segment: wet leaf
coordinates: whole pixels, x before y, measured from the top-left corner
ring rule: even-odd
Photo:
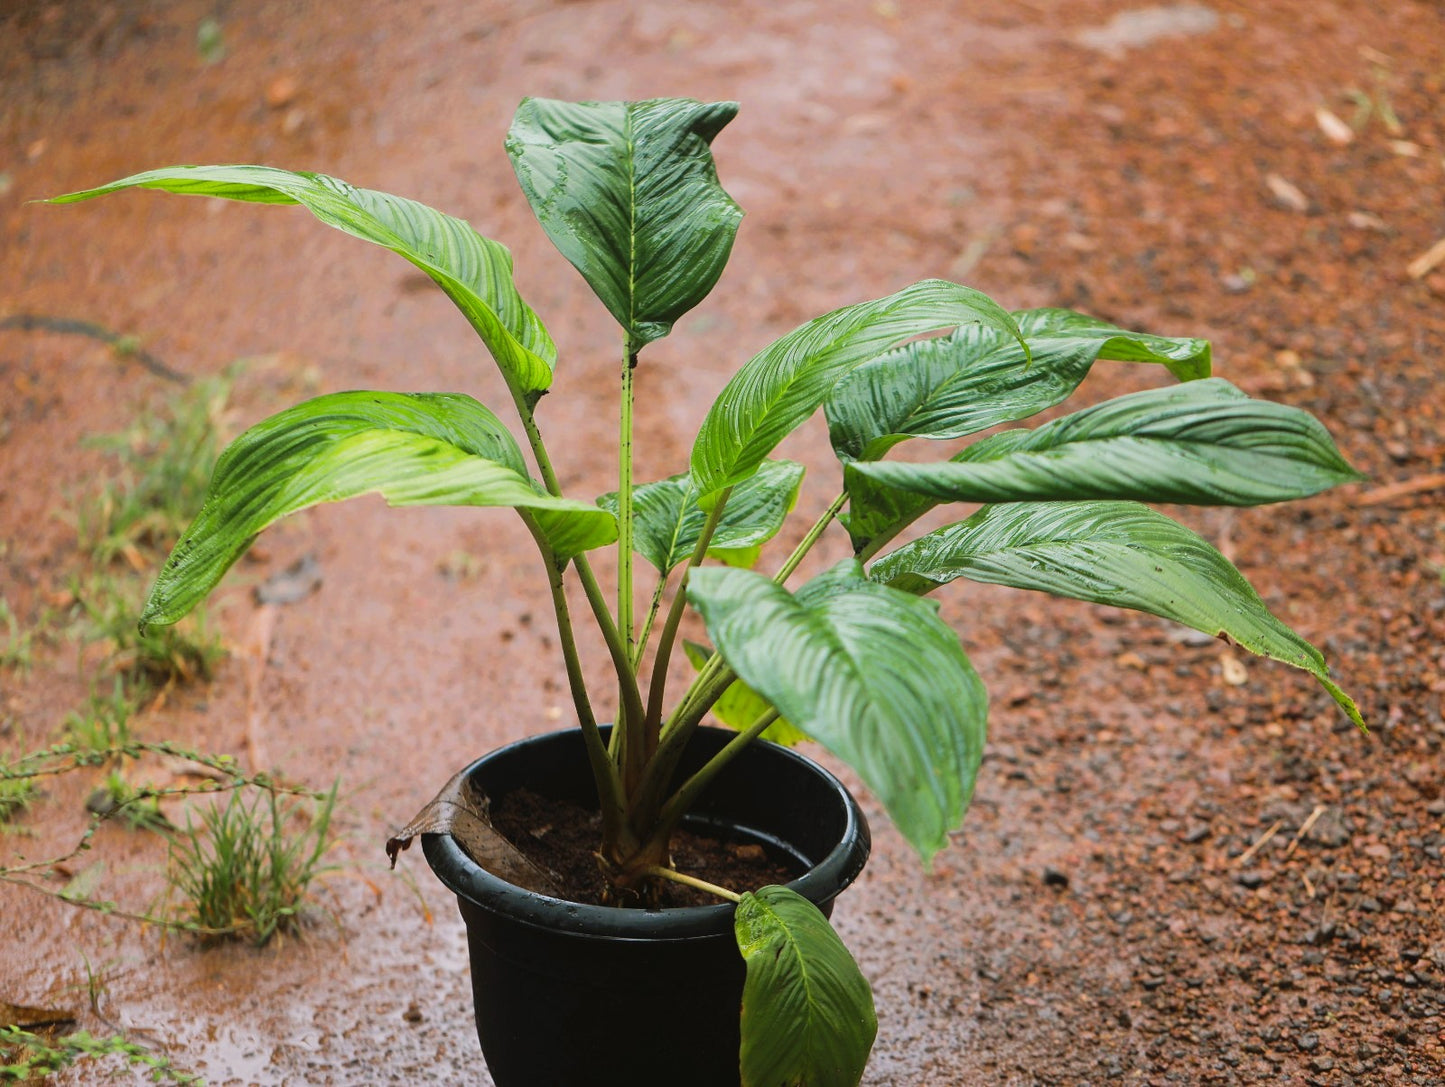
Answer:
[[[487,798],[476,791],[463,771],[455,775],[442,789],[398,834],[387,841],[385,849],[393,867],[400,852],[406,849],[418,835],[429,833],[450,834],[473,860],[499,878],[529,891],[555,896],[560,895],[560,886],[552,875],[530,860],[493,828],[489,815]]]
[[[741,1013],[741,1076],[744,1087],[857,1087],[878,1029],[870,987],[846,947],[814,904],[784,887],[772,886],[742,896],[735,915],[735,937],[747,966]]]
[[[704,103],[689,99],[576,103],[529,97],[520,105],[507,138],[507,150],[524,193],[549,238],[584,277],[623,328],[631,353],[669,333],[674,321],[708,295],[726,264],[742,212],[719,185],[709,144],[738,111],[736,102]]]
[[[0,1028],[13,1027],[29,1030],[70,1025],[77,1021],[74,1013],[58,1009],[32,1007],[0,1001]]]

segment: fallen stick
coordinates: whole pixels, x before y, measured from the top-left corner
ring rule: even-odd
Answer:
[[[107,344],[118,357],[132,359],[152,374],[166,380],[185,385],[191,379],[186,375],[174,370],[139,346],[135,338],[119,334],[92,322],[82,320],[21,313],[0,317],[0,330],[38,331],[85,336]]]
[[[1235,861],[1235,867],[1242,867],[1249,862],[1267,842],[1273,838],[1282,825],[1283,820],[1276,820],[1261,836],[1258,840]]]
[[[1445,238],[1442,238],[1407,266],[1407,272],[1411,278],[1418,279],[1422,278],[1445,260]]]
[[[1354,505],[1365,507],[1385,504],[1400,498],[1439,489],[1445,488],[1445,473],[1433,473],[1387,485],[1368,491],[1356,498]]]
[[[1293,855],[1300,843],[1327,809],[1327,805],[1317,805],[1299,829],[1284,855],[1285,860]],[[1311,899],[1314,893],[1311,889]]]

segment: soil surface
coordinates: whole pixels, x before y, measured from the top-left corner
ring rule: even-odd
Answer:
[[[505,795],[491,805],[492,825],[546,872],[557,878],[562,889],[560,897],[586,904],[602,904],[604,887],[595,854],[601,834],[601,820],[597,811],[521,789]],[[788,865],[770,857],[762,845],[755,842],[730,841],[691,833],[684,828],[673,835],[672,860],[678,872],[739,892],[788,882],[802,875],[802,865]],[[667,883],[655,905],[666,907],[715,904],[718,897],[691,887]]]
[[[1223,0],[1152,8],[1125,0],[788,0],[771,3],[204,0],[8,1],[0,15],[0,316],[47,314],[137,337],[154,360],[196,378],[246,357],[231,422],[238,429],[311,389],[460,390],[502,408],[503,386],[446,299],[391,255],[319,226],[302,212],[133,193],[67,209],[28,202],[168,163],[250,161],[322,171],[448,209],[513,248],[519,287],[559,341],[559,382],[539,413],[569,494],[614,490],[615,336],[605,312],[533,223],[500,146],[520,97],[739,99],[743,112],[715,143],[722,181],[747,211],[729,274],[640,368],[638,479],[678,472],[710,398],[740,361],[810,316],[935,275],[971,283],[1012,307],[1070,305],[1132,328],[1212,338],[1219,376],[1320,415],[1369,481],[1274,510],[1176,512],[1233,558],[1282,617],[1324,650],[1373,727],[1361,737],[1308,678],[1143,616],[980,587],[946,594],[943,605],[992,692],[992,743],[965,828],[927,875],[866,795],[876,854],[834,919],[875,986],[881,1022],[868,1087],[1121,1083],[1438,1084],[1445,1081],[1445,719],[1445,259],[1444,8],[1427,0]],[[268,949],[212,949],[0,884],[0,1001],[71,1010],[90,1031],[123,1030],[215,1084],[482,1084],[459,917],[414,851],[389,875],[381,843],[476,753],[566,722],[566,690],[531,541],[506,511],[393,511],[370,499],[308,512],[267,535],[212,609],[232,652],[212,683],[172,690],[132,726],[321,787],[340,777],[338,871],[327,880],[323,922]],[[77,569],[70,499],[105,467],[85,436],[114,431],[176,384],[92,338],[16,324],[0,328],[0,588],[20,623],[35,622]],[[29,670],[0,670],[0,750],[48,744],[96,680],[91,657],[41,641]],[[158,841],[108,825],[96,839],[104,896],[143,910],[162,890]],[[76,839],[93,780],[56,781],[0,846],[38,859]],[[790,546],[838,489],[821,419],[782,449],[811,468]],[[320,590],[293,605],[255,605],[247,586],[309,554],[320,563]],[[1150,368],[1100,364],[1080,403],[1164,380]],[[601,646],[586,643],[588,681],[604,712],[610,690]],[[835,529],[810,570],[848,554]]]

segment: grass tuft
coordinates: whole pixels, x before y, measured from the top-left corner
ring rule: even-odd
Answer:
[[[198,827],[190,822],[172,841],[168,879],[173,890],[185,899],[185,920],[204,931],[223,934],[208,939],[235,938],[262,945],[278,934],[294,930],[311,899],[310,886],[319,875],[331,868],[321,863],[333,843],[329,825],[337,791],[335,785],[327,795],[314,803],[293,798],[287,803],[269,789],[247,797],[237,790],[224,805],[206,810]]]
[[[77,514],[77,530],[82,548],[100,568],[123,560],[136,572],[148,571],[155,565],[147,555],[168,550],[200,507],[205,488],[222,446],[222,421],[237,374],[234,366],[222,375],[195,383],[157,409],[143,411],[127,430],[90,439],[88,444],[114,455],[119,473],[103,483],[97,492],[81,501]]]

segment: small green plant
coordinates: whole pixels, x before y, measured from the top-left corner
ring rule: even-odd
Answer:
[[[136,708],[136,703],[123,678],[116,675],[109,695],[90,694],[85,708],[70,712],[65,719],[65,728],[72,742],[79,751],[96,755],[127,747],[131,743],[130,719]]]
[[[0,777],[0,824],[8,823],[16,816],[28,810],[34,798],[36,788],[32,779]]]
[[[729,257],[741,211],[719,184],[710,146],[738,107],[679,99],[591,103],[524,100],[505,146],[538,221],[620,325],[617,490],[594,500],[565,496],[539,423],[559,354],[542,321],[516,291],[509,251],[459,220],[417,203],[323,175],[247,165],[157,169],[56,200],[70,203],[133,187],[305,208],[323,223],[398,253],[433,279],[458,307],[500,369],[536,472],[503,421],[473,398],[453,393],[344,392],[315,398],[256,424],[222,453],[201,511],[162,568],[141,619],[169,625],[198,605],[265,526],[311,504],[375,492],[392,504],[512,507],[535,541],[600,808],[598,859],[612,903],[648,905],[661,881],[699,882],[672,867],[670,842],[685,813],[737,752],[783,722],[853,767],[926,863],[947,844],[969,803],[984,750],[988,697],[957,636],[924,595],[958,579],[1006,585],[1159,614],[1311,673],[1361,728],[1362,718],[1315,648],[1276,618],[1236,569],[1204,539],[1141,502],[1250,506],[1297,498],[1358,478],[1321,425],[1304,411],[1251,398],[1211,373],[1208,342],[1129,331],[1078,313],[1050,308],[1010,312],[970,287],[931,279],[826,314],[780,337],[741,366],[705,414],[684,471],[640,485],[634,477],[634,395],[672,398],[666,371],[642,366],[642,353],[710,292]],[[850,1087],[860,1080],[876,1027],[870,991],[850,955],[813,905],[787,888],[707,888],[737,903],[735,933],[746,963],[740,1063],[743,1083]],[[770,454],[822,408],[839,465],[830,503],[770,575],[750,571],[794,507],[804,469]],[[1100,359],[1147,366],[1179,383],[1118,398],[1034,427],[977,436],[1064,403]],[[567,581],[576,580],[607,650],[619,703],[610,737],[598,727],[575,632]],[[684,748],[708,714],[749,713],[735,740],[679,786],[671,782]],[[712,643],[692,650],[699,667],[689,689],[669,702],[667,680],[687,605],[696,609]],[[842,522],[855,555],[794,589],[788,584],[823,534]],[[886,457],[906,439],[976,439],[949,460],[915,463]],[[980,506],[961,520],[897,544],[930,509],[953,502]],[[615,594],[600,585],[588,553],[616,546]],[[657,572],[651,593],[638,584],[638,556]],[[645,1023],[647,1008],[622,1008],[617,1015]],[[618,1045],[647,1045],[619,1031]]]
[[[111,1057],[121,1057],[125,1065],[146,1070],[152,1083],[205,1086],[201,1078],[175,1068],[168,1057],[117,1035],[96,1037],[85,1031],[56,1036],[42,1035],[11,1026],[0,1026],[0,1081],[40,1082],[83,1061],[101,1061]]]
[[[31,666],[34,643],[46,626],[45,620],[28,627],[22,625],[5,596],[0,593],[0,625],[3,629],[3,638],[0,642],[0,668],[11,668],[21,672],[27,672]]]
[[[86,443],[111,454],[117,464],[117,472],[79,502],[76,516],[79,541],[96,566],[104,567],[122,559],[139,571],[152,565],[151,553],[171,549],[180,533],[199,508],[208,479],[222,445],[222,422],[238,372],[234,367],[223,374],[190,384],[155,408],[143,410],[126,430],[93,438]]]
[[[322,861],[333,844],[330,823],[337,790],[333,790],[316,803],[293,799],[286,803],[273,791],[233,792],[226,803],[204,811],[197,826],[188,819],[186,827],[172,839],[168,877],[170,887],[182,897],[185,920],[202,930],[263,945],[278,934],[294,930],[311,899],[311,884],[329,868]]]
[[[218,635],[212,631],[202,610],[183,625],[164,627],[140,624],[142,586],[131,577],[99,570],[71,580],[70,590],[83,617],[87,640],[109,642],[112,647],[110,666],[126,681],[128,690],[140,701],[148,691],[175,683],[211,678],[215,665],[225,656],[225,648]]]
[[[170,823],[159,807],[159,797],[155,790],[136,787],[129,782],[121,771],[116,770],[109,773],[99,789],[94,792],[86,805],[92,813],[121,820],[130,830],[148,830],[165,831],[170,829]]]

